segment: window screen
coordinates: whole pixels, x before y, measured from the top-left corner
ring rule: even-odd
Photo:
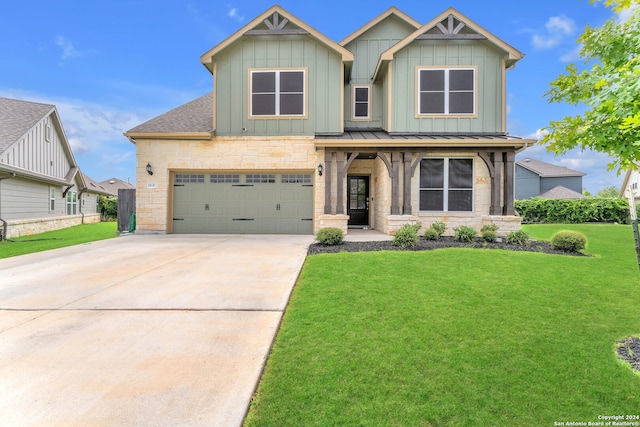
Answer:
[[[294,115],[299,116],[305,114],[305,72],[300,70],[293,71],[252,71],[251,76],[251,116],[273,116]]]
[[[418,102],[419,114],[473,114],[475,110],[475,69],[419,69],[418,96]]]
[[[435,158],[421,160],[420,169],[420,211],[473,211],[473,159],[465,158],[453,158],[449,159]]]

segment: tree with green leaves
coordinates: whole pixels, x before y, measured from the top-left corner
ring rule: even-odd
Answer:
[[[605,198],[612,199],[619,198],[619,188],[618,188],[614,186],[612,186],[604,188],[597,193],[596,197],[599,198]]]
[[[617,12],[624,12],[626,19],[611,18],[600,28],[587,27],[578,40],[581,44],[580,55],[588,69],[579,70],[575,63],[567,66],[566,73],[556,78],[551,84],[551,88],[545,95],[550,102],[566,102],[572,105],[584,104],[586,108],[582,114],[566,117],[558,121],[553,121],[544,129],[548,132],[539,142],[548,145],[548,149],[558,154],[563,154],[574,148],[589,149],[609,154],[613,159],[608,168],[622,170],[631,168],[635,162],[640,162],[640,0],[601,0],[604,4]]]

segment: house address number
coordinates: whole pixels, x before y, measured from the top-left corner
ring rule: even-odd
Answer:
[[[157,183],[155,182],[148,182],[146,188],[149,189],[156,189],[157,187]]]

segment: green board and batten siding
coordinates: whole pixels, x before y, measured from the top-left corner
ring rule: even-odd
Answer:
[[[335,106],[340,105],[343,86],[341,71],[342,63],[339,55],[309,37],[301,36],[278,37],[266,36],[247,36],[216,56],[216,136],[253,135],[267,136],[278,135],[313,135],[317,132],[340,132],[342,124],[340,112]],[[249,119],[249,70],[262,68],[275,69],[298,68],[307,68],[307,118],[290,118]]]
[[[386,19],[348,43],[344,47],[354,53],[354,62],[351,75],[351,84],[372,84],[371,93],[372,117],[371,121],[352,121],[352,98],[351,85],[345,85],[345,104],[344,113],[345,127],[354,128],[362,127],[367,128],[384,128],[383,118],[386,101],[383,90],[383,84],[379,82],[372,83],[371,77],[375,71],[381,54],[413,32],[416,28],[395,16],[391,16]]]
[[[396,53],[393,63],[392,74],[393,106],[392,127],[391,131],[416,132],[446,132],[485,133],[502,132],[502,72],[504,54],[483,44],[462,41],[446,44],[421,43],[417,41]],[[477,66],[477,117],[427,118],[416,118],[416,68],[419,66]]]

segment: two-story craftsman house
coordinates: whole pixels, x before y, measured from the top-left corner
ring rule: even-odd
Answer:
[[[500,233],[519,228],[520,220],[514,213],[514,154],[534,142],[508,135],[506,127],[506,73],[524,55],[454,9],[449,9],[423,25],[392,7],[337,44],[279,6],[274,6],[201,56],[200,60],[213,77],[214,91],[125,132],[137,148],[137,228],[138,232],[207,233],[313,233],[324,227],[368,227],[392,234],[404,223],[417,222],[427,226],[435,221],[445,221],[451,228],[463,224],[478,228],[487,223],[498,224]]]

